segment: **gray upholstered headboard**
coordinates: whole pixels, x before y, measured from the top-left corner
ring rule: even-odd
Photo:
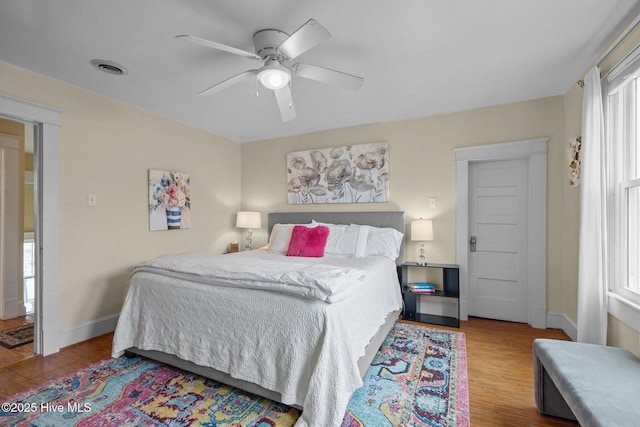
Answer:
[[[398,211],[373,211],[371,212],[273,212],[268,214],[268,230],[269,236],[274,225],[278,223],[295,224],[307,224],[314,220],[321,222],[337,224],[351,224],[368,225],[378,227],[391,227],[405,234],[405,213]],[[399,266],[404,260],[404,239],[400,251],[400,255],[396,261]]]

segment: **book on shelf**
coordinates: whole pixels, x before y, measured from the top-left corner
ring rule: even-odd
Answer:
[[[425,294],[435,294],[436,290],[434,285],[430,283],[424,282],[409,282],[407,286],[408,286],[408,290],[414,293]]]
[[[437,290],[433,289],[411,289],[411,292],[417,294],[435,294]]]
[[[409,282],[407,286],[411,289],[429,290],[433,290],[435,289],[435,285],[427,282]]]

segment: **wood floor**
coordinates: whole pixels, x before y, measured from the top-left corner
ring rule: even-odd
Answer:
[[[36,356],[33,352],[33,343],[29,343],[12,349],[7,349],[1,346],[0,347],[0,369],[15,364],[15,363],[27,360]],[[33,323],[32,316],[23,316],[14,319],[6,320],[0,320],[0,331],[1,331],[17,327]]]
[[[471,426],[477,427],[568,426],[578,426],[577,422],[540,415],[535,406],[532,343],[535,338],[546,338],[570,340],[563,331],[555,329],[537,330],[525,324],[498,321],[476,318],[470,318],[469,322],[461,322],[461,330],[466,336]],[[452,330],[459,330],[454,328],[444,328]]]
[[[575,422],[539,415],[536,409],[534,398],[532,353],[531,348],[533,340],[539,337],[569,340],[567,336],[560,330],[549,329],[545,330],[534,329],[522,324],[472,318],[466,322],[461,322],[461,328],[444,328],[464,332],[466,336],[471,425],[475,427],[568,426],[579,426]],[[109,357],[112,338],[112,334],[107,334],[88,341],[65,348],[59,353],[44,358],[40,357],[0,370],[0,400],[54,378],[81,368],[91,363]]]

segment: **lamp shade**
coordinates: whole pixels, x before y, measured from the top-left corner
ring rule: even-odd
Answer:
[[[433,230],[432,221],[430,220],[419,219],[411,222],[411,241],[429,241],[433,240]]]
[[[261,218],[259,212],[250,212],[242,211],[237,213],[236,227],[239,228],[257,229],[261,227]]]

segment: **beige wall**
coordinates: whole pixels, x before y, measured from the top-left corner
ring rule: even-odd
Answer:
[[[565,314],[572,322],[577,323],[578,265],[580,197],[580,188],[568,186],[567,145],[571,139],[581,135],[583,89],[576,84],[571,86],[564,96],[536,100],[446,115],[399,122],[361,126],[245,144],[242,148],[243,181],[243,207],[264,212],[283,210],[405,210],[408,221],[421,216],[434,219],[435,241],[428,243],[428,254],[434,262],[455,262],[454,196],[455,178],[454,148],[550,136],[547,160],[547,312]],[[285,155],[291,151],[369,142],[382,141],[389,143],[391,170],[390,203],[359,205],[325,205],[305,206],[287,205],[285,185]],[[610,314],[609,319],[608,343],[640,354],[640,333]],[[601,65],[601,73],[606,73],[640,43],[640,26],[605,58]],[[428,209],[428,197],[438,197],[438,208]],[[416,245],[409,242],[407,255],[415,257]],[[262,229],[258,239],[266,240],[266,230]]]
[[[24,176],[25,164],[24,148],[25,146],[25,128],[24,124],[18,122],[6,120],[0,118],[0,133],[16,136],[20,138],[20,161],[18,167],[19,176]],[[19,229],[27,232],[28,218],[25,218],[26,200],[29,194],[26,185],[22,185],[18,197],[18,203],[20,207],[19,212]],[[18,300],[22,301],[24,292],[23,273],[23,243],[21,238],[18,254],[17,265],[12,267],[18,269],[18,275],[17,292]]]
[[[24,176],[24,172],[26,169],[26,157],[24,153],[25,141],[25,126],[21,123],[0,118],[0,133],[16,136],[20,138],[20,161],[18,168],[20,176]],[[19,193],[19,198],[18,202],[21,207],[19,211],[21,228],[26,231],[26,222],[24,217],[25,211],[24,205],[26,196],[25,193],[26,186],[20,187],[24,190]],[[22,260],[22,249],[20,252],[20,264]]]
[[[126,286],[126,269],[133,264],[166,252],[195,251],[223,252],[230,241],[242,238],[234,226],[235,213],[239,208],[263,212],[290,210],[404,210],[408,220],[421,217],[434,219],[435,240],[426,245],[430,262],[455,263],[455,148],[544,137],[548,137],[547,232],[547,312],[566,314],[572,321],[576,322],[579,213],[579,188],[568,187],[566,151],[568,140],[580,134],[582,89],[574,84],[565,95],[440,116],[389,123],[375,124],[243,144],[237,144],[55,80],[0,62],[0,93],[62,109],[61,148],[61,329],[66,330],[119,312]],[[386,203],[300,206],[286,204],[285,155],[292,151],[373,142],[388,142],[390,161],[390,201]],[[180,170],[192,175],[193,229],[173,232],[149,232],[146,205],[148,168]],[[639,334],[610,316],[610,343],[639,351]],[[623,45],[611,58],[621,56],[640,40],[637,35]],[[254,246],[266,243],[266,225],[254,234]],[[97,194],[99,206],[87,207],[87,193]],[[416,258],[417,245],[409,242],[406,255]],[[437,197],[437,207],[431,210],[427,204],[430,197]]]
[[[235,213],[240,208],[240,145],[127,105],[5,63],[0,62],[0,93],[62,109],[60,136],[60,251],[61,263],[60,286],[60,329],[65,331],[119,312],[127,286],[127,269],[135,264],[167,252],[203,251],[224,252],[229,241],[237,238],[233,225]],[[192,181],[192,229],[150,232],[148,221],[148,172],[150,168],[182,171],[190,174]],[[97,206],[89,207],[86,200],[89,193],[97,194]],[[113,80],[117,85],[117,77],[104,76]]]
[[[421,217],[433,219],[435,240],[427,243],[427,254],[431,262],[455,263],[455,148],[461,147],[548,137],[548,213],[547,254],[548,312],[560,312],[575,305],[575,295],[564,295],[564,285],[567,265],[565,252],[573,250],[573,245],[565,245],[566,222],[565,211],[575,209],[565,207],[567,193],[573,191],[568,188],[566,169],[566,136],[564,126],[564,100],[562,96],[542,99],[434,117],[332,130],[297,136],[242,144],[242,176],[243,208],[263,212],[290,210],[308,211],[315,210],[401,210],[406,212],[407,221]],[[389,143],[390,173],[390,203],[328,205],[288,205],[286,197],[286,154],[293,151],[374,142],[379,141]],[[407,245],[407,256],[416,258],[418,245],[409,241]],[[258,244],[266,243],[266,227],[255,234]],[[437,197],[437,207],[431,210],[428,203],[429,197]]]
[[[563,266],[562,289],[562,306],[559,311],[565,314],[573,321],[577,321],[578,264],[580,215],[580,187],[571,187],[567,185],[562,185],[562,217],[563,227],[561,231],[563,236],[562,245],[562,262]],[[583,89],[575,83],[564,96],[565,138],[567,144],[572,139],[581,135],[581,118]],[[565,151],[564,156],[565,163],[561,166],[563,171],[568,172],[567,166],[568,157]]]
[[[24,232],[34,232],[34,185],[24,183]],[[33,164],[34,166],[33,154],[29,153],[25,153],[25,171],[34,172]]]
[[[23,156],[19,165],[19,172],[20,176],[24,176],[24,171],[33,171],[33,155],[25,152],[25,125],[22,123],[8,120],[0,119],[0,133],[3,133],[20,137],[20,149]],[[24,190],[19,194],[19,203],[22,207],[20,210],[20,221],[22,224],[21,229],[25,232],[32,232],[34,219],[33,210],[33,185],[24,184],[21,188]],[[23,258],[22,241],[19,249],[18,262],[16,268],[19,268],[18,279],[18,298],[21,302],[24,293],[23,270],[22,266]]]

